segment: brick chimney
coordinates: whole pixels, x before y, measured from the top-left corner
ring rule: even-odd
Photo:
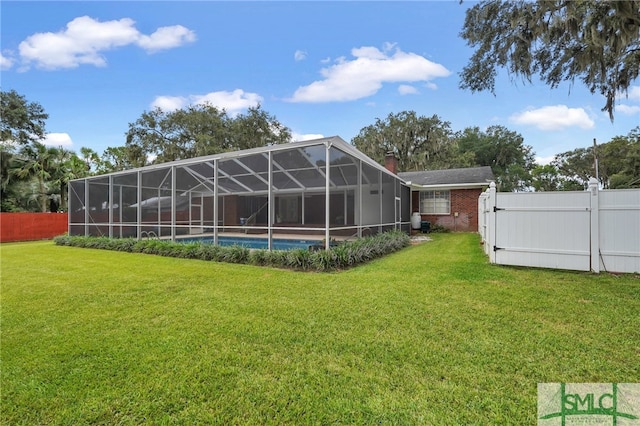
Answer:
[[[394,174],[397,174],[398,168],[398,160],[394,153],[390,150],[385,156],[385,168]]]

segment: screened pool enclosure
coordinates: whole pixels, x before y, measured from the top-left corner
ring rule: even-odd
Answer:
[[[69,187],[69,235],[75,235],[185,240],[204,239],[220,245],[229,237],[264,241],[264,248],[272,249],[278,239],[310,241],[328,248],[330,242],[370,235],[393,229],[410,230],[410,189],[396,176],[338,137],[331,137],[182,160],[71,181]]]

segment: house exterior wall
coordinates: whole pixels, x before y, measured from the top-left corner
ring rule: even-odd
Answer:
[[[446,215],[421,215],[422,220],[431,222],[432,226],[437,224],[453,231],[478,232],[478,198],[482,192],[482,188],[475,188],[473,189],[454,189],[450,190],[450,214]],[[420,191],[412,191],[412,205],[413,211],[419,211]],[[455,212],[459,213],[456,218]]]

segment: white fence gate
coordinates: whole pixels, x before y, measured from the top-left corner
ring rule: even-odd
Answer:
[[[504,193],[497,193],[493,182],[487,191],[479,197],[479,228],[485,251],[492,263],[502,264],[576,270],[640,273],[640,190],[599,190],[595,178],[590,184],[589,191],[577,192]]]

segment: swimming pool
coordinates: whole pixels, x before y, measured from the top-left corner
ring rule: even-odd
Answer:
[[[220,236],[218,238],[218,244],[222,246],[229,246],[236,245],[252,249],[268,249],[268,238],[252,237],[242,237]],[[273,238],[272,243],[273,250],[309,249],[310,246],[319,244],[319,241],[315,240],[285,239],[279,238]],[[192,237],[190,238],[181,239],[178,241],[187,243],[194,242],[213,243],[213,237]]]

